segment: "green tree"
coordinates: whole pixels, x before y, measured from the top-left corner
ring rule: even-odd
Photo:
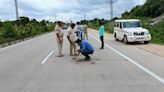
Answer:
[[[17,33],[16,35],[14,24],[13,26],[11,22],[5,22],[2,29],[3,31],[3,37],[8,38],[13,38],[17,36]]]
[[[27,25],[25,24],[29,23],[29,19],[30,18],[26,17],[22,16],[24,17],[20,17],[20,20],[22,25]]]

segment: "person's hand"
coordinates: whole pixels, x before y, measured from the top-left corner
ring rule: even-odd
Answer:
[[[77,46],[76,51],[80,51],[80,48],[78,47]]]
[[[59,38],[59,42],[62,43],[62,42]]]
[[[76,60],[76,56],[75,56],[71,59]]]
[[[75,50],[79,52],[80,50],[81,49],[77,49]]]

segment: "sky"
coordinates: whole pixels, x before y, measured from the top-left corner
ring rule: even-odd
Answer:
[[[51,21],[59,20],[63,21],[62,20],[66,22],[71,20],[73,21],[77,21],[83,19],[93,19],[98,17],[99,18],[110,19],[110,0],[17,0],[18,2],[19,12],[19,16],[26,16],[32,19],[33,18],[37,19],[38,20],[43,20],[43,19]],[[113,0],[113,9],[114,17],[118,17],[122,15],[121,14],[127,10],[129,11],[135,6],[144,4],[146,0]],[[15,0],[0,0],[0,19],[3,20],[14,20],[16,19],[15,10]]]

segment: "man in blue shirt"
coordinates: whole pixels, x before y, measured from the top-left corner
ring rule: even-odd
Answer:
[[[101,48],[99,49],[104,49],[104,35],[105,29],[102,22],[100,22],[99,34],[101,42]]]
[[[92,45],[86,40],[78,40],[80,39],[76,40],[76,42],[80,47],[79,51],[78,49],[79,53],[78,52],[77,57],[80,53],[86,57],[85,59],[86,61],[90,61],[91,60],[91,56],[90,58],[89,54],[93,54],[94,50]]]

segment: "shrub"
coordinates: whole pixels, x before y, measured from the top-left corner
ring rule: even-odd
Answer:
[[[11,25],[13,24],[9,22],[5,22],[2,29],[3,31],[3,37],[8,38],[13,38],[17,36],[16,32],[15,31],[14,25]]]

